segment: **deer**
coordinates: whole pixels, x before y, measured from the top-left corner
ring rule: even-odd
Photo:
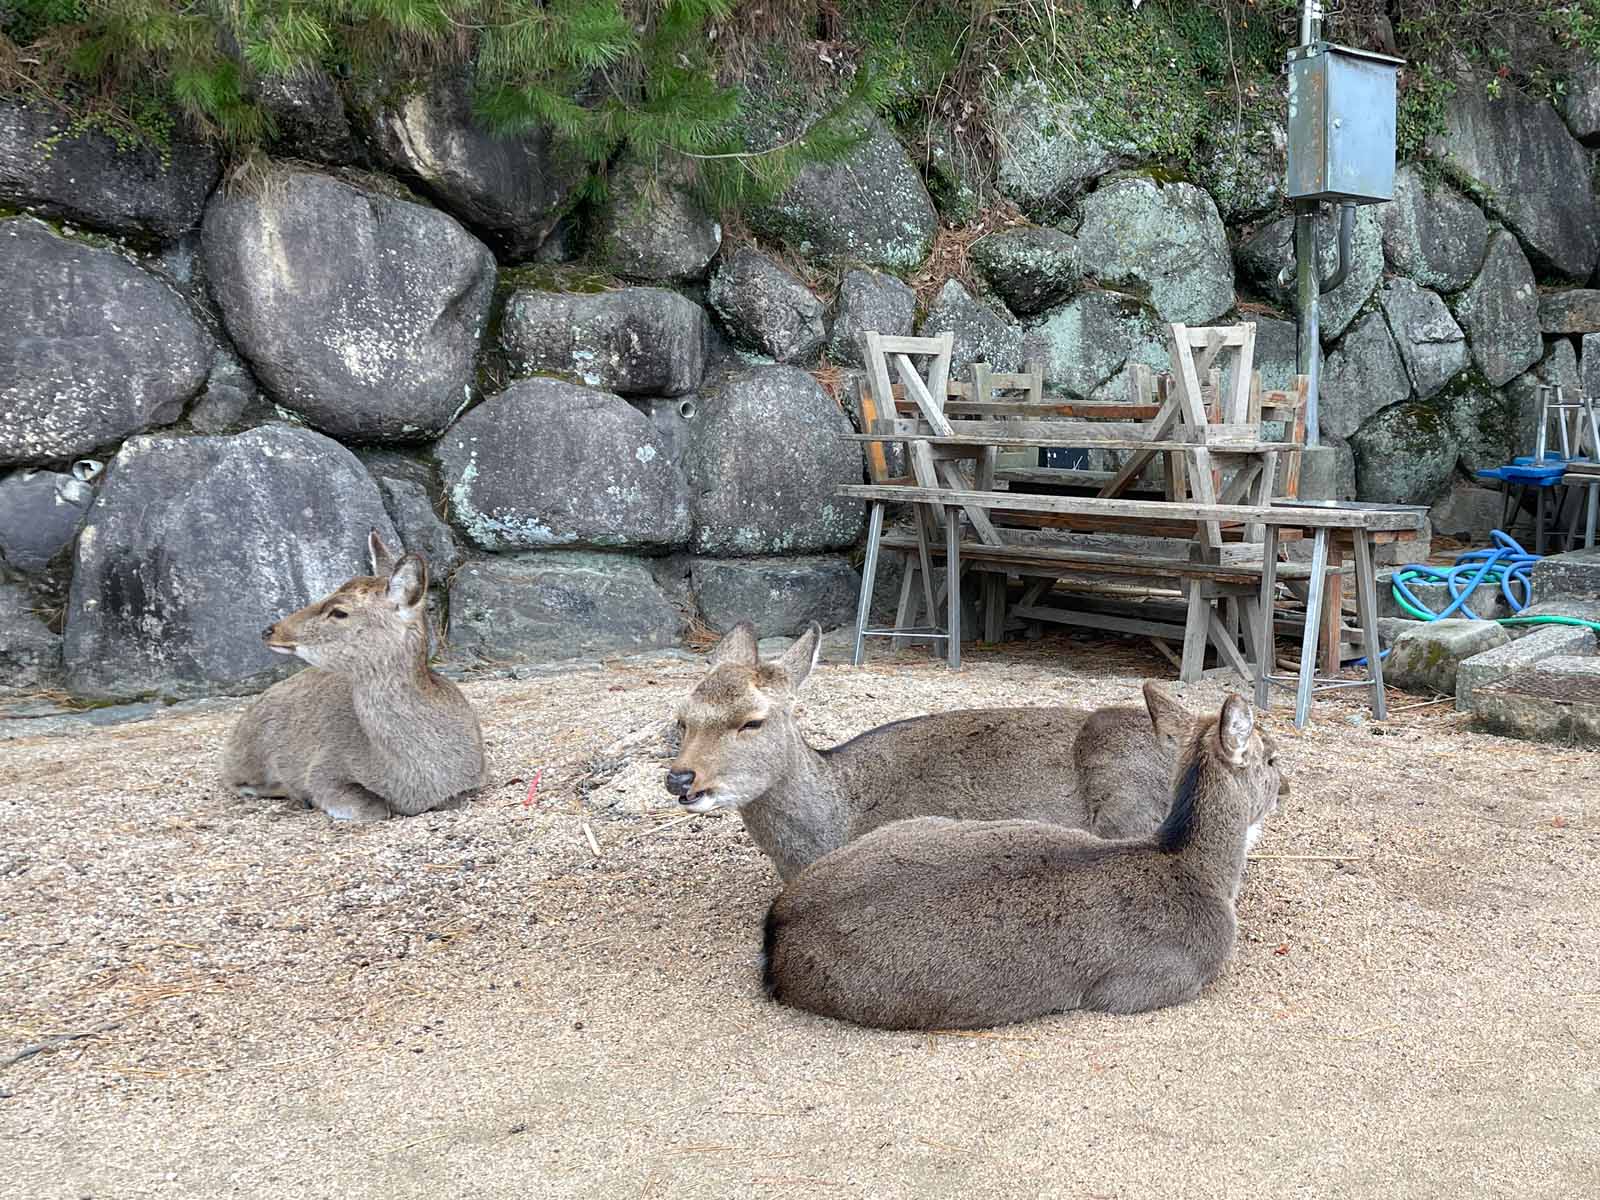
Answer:
[[[421,553],[406,553],[397,560],[374,528],[367,539],[372,575],[351,578],[331,594],[269,625],[262,635],[270,652],[298,657],[310,665],[271,687],[248,708],[229,735],[223,757],[224,782],[243,795],[291,798],[338,821],[366,822],[462,805],[483,785],[484,761],[480,724],[463,692],[428,666],[427,563]]]
[[[677,711],[679,750],[666,775],[666,789],[692,814],[735,808],[752,838],[786,881],[820,857],[889,822],[924,815],[971,819],[1030,818],[1121,836],[1151,832],[1171,806],[1171,771],[1193,715],[1158,687],[1145,689],[1145,705],[1088,709],[1028,707],[959,710],[880,725],[836,747],[817,749],[808,744],[794,715],[794,702],[817,662],[821,630],[815,621],[778,659],[760,662],[754,626],[746,620],[729,631],[708,655],[706,673]]]
[[[872,1027],[891,1029],[985,1028],[1078,1008],[1126,1015],[1189,1001],[1219,974],[1237,936],[1235,907],[1249,845],[1288,790],[1271,736],[1258,729],[1250,705],[1230,695],[1217,717],[1197,722],[1182,752],[1170,810],[1157,831],[1138,838],[1108,839],[1034,820],[966,821],[924,816],[887,825],[824,857],[789,881],[769,908],[764,927],[763,984],[769,998],[795,1008]]]

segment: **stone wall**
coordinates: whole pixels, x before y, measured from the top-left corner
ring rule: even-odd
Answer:
[[[259,644],[264,625],[359,570],[369,527],[428,553],[447,655],[465,663],[515,663],[676,645],[694,621],[719,629],[748,614],[767,635],[850,619],[862,512],[832,493],[863,470],[837,380],[858,364],[858,332],[955,332],[957,357],[1011,368],[1041,358],[1050,389],[1085,398],[1122,395],[1132,364],[1164,365],[1163,324],[1257,320],[1259,364],[1270,387],[1294,371],[1293,309],[1279,274],[1291,258],[1280,129],[1250,142],[1248,156],[1180,182],[1096,138],[1079,111],[1036,86],[1013,89],[997,108],[1004,147],[991,175],[939,188],[958,207],[940,214],[916,164],[891,129],[879,123],[846,161],[808,168],[777,201],[746,214],[737,245],[679,182],[616,163],[604,206],[578,206],[579,177],[545,137],[497,141],[473,127],[461,77],[380,102],[314,78],[283,86],[274,159],[233,174],[202,144],[128,153],[96,132],[69,136],[50,110],[0,103],[0,677],[15,687],[65,686],[80,697],[180,696],[259,689],[284,669]],[[1360,210],[1350,276],[1324,299],[1322,432],[1336,463],[1317,475],[1356,497],[1432,504],[1438,532],[1480,536],[1499,514],[1469,473],[1528,449],[1537,381],[1600,384],[1600,300],[1591,121],[1570,127],[1554,108],[1465,88],[1426,164],[1401,169],[1393,203]],[[991,215],[964,276],[917,296],[910,285],[948,223],[971,221],[977,199]],[[1324,270],[1333,269],[1332,221],[1325,223]]]

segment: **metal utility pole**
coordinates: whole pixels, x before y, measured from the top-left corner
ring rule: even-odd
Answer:
[[[1392,197],[1396,139],[1396,81],[1401,59],[1323,42],[1321,0],[1302,0],[1300,43],[1288,55],[1288,196],[1294,204],[1294,235],[1298,329],[1298,372],[1307,377],[1306,438],[1309,446],[1319,445],[1320,348],[1320,296],[1342,284],[1352,263],[1355,210],[1358,205],[1385,202]],[[1324,201],[1339,204],[1338,266],[1332,275],[1323,279],[1318,271],[1316,238],[1319,207]]]

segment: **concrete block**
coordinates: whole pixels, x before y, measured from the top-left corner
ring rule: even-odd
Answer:
[[[1510,609],[1499,586],[1487,583],[1478,585],[1466,602],[1479,619],[1488,620],[1511,615]],[[1378,611],[1380,617],[1409,617],[1394,594],[1392,581],[1399,568],[1379,570],[1376,576]],[[1443,584],[1429,585],[1413,580],[1406,586],[1428,609],[1441,612],[1450,602],[1448,589]]]
[[[1600,623],[1600,598],[1589,599],[1578,597],[1570,597],[1531,604],[1515,615],[1521,617],[1544,615],[1558,615]],[[1542,626],[1507,626],[1513,638],[1524,636]]]
[[[1405,690],[1427,694],[1454,695],[1456,690],[1458,668],[1462,661],[1509,642],[1508,634],[1494,622],[1447,619],[1418,625],[1401,633],[1396,640],[1384,670],[1386,682]]]
[[[1600,547],[1547,556],[1534,565],[1532,576],[1532,595],[1536,603],[1571,597],[1600,598]]]
[[[1596,645],[1593,632],[1583,627],[1553,625],[1533,627],[1530,634],[1462,661],[1457,672],[1456,705],[1457,711],[1471,711],[1473,697],[1477,689],[1507,677],[1521,669],[1550,659],[1583,658],[1595,655]]]
[[[1557,656],[1522,669],[1501,680],[1477,689],[1473,697],[1473,719],[1476,727],[1504,735],[1532,740],[1600,747],[1600,658]]]

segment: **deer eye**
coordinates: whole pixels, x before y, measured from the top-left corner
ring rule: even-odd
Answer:
[[[765,724],[764,720],[751,720],[743,724],[740,729],[740,732],[746,732],[758,730]]]
[[[349,615],[347,611],[339,607],[335,607],[330,610],[330,615],[335,619],[346,619]]]

